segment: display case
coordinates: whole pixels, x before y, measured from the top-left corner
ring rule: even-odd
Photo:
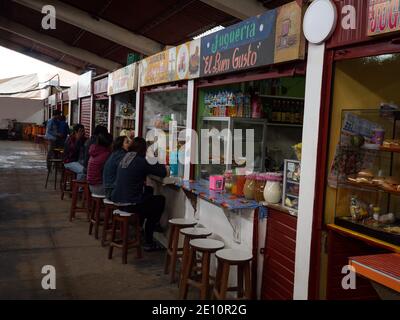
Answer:
[[[107,128],[108,128],[108,117],[109,111],[108,104],[108,100],[96,100],[95,103],[94,118],[95,116],[95,127],[99,125],[103,126]]]
[[[342,122],[340,140],[330,173],[331,186],[336,189],[335,224],[389,243],[400,245],[400,139],[399,135],[400,111],[392,110],[388,106],[384,106],[379,109],[365,110],[344,110],[342,114]]]
[[[180,134],[186,129],[187,115],[187,87],[177,89],[163,88],[166,90],[151,91],[144,93],[144,100],[143,125],[143,133],[144,137],[150,144],[150,151],[153,151],[155,156],[165,160],[166,164],[170,164],[171,176],[182,178],[184,177],[184,163],[178,159],[185,157],[183,147],[186,140],[186,134]],[[160,143],[153,143],[159,141],[158,132],[161,130],[165,135],[165,147]],[[177,153],[170,149],[171,143],[170,139],[175,136],[173,144],[174,148],[176,147]]]
[[[136,116],[135,99],[135,94],[132,92],[128,92],[115,95],[113,99],[114,99],[114,111],[113,124],[113,133],[114,137],[123,136],[134,137],[135,121]]]
[[[209,149],[208,158],[202,160],[209,160],[209,164],[204,164],[205,161],[201,161],[197,175],[199,180],[208,180],[210,175],[221,175],[227,170],[231,170],[240,167],[253,167],[255,171],[262,172],[265,168],[265,160],[267,121],[263,119],[220,117],[203,117],[202,129],[208,131],[213,135],[212,130],[218,131],[217,142],[219,149],[219,159],[213,159],[213,149],[212,137],[208,137],[200,138],[200,157],[205,153],[201,151],[207,141]],[[246,154],[246,130],[254,130],[254,167],[250,164],[246,163],[246,157],[241,157]],[[234,153],[235,139],[239,139],[241,143],[241,150],[239,160],[240,164],[235,162]],[[227,143],[224,143],[225,132],[233,133],[231,139],[226,139]],[[235,130],[241,130],[241,135],[234,135]]]
[[[299,202],[300,176],[301,178],[301,162],[297,160],[284,160],[284,172],[283,189],[282,206],[287,209],[295,215],[297,215]]]

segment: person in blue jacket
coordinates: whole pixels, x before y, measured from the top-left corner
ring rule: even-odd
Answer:
[[[120,136],[114,140],[113,147],[113,151],[112,153],[106,162],[103,171],[103,182],[105,190],[105,194],[107,199],[111,199],[112,193],[115,187],[117,173],[118,167],[121,161],[129,150],[130,142],[127,136]]]
[[[146,186],[146,176],[151,175],[163,178],[169,175],[169,168],[162,164],[158,163],[154,165],[149,164],[146,158],[147,148],[146,141],[140,137],[135,137],[129,151],[121,161],[118,167],[116,181],[111,200],[119,206],[122,211],[139,214],[143,223],[145,220],[145,243],[142,248],[146,251],[152,251],[160,249],[153,239],[153,234],[156,230],[161,218],[163,212],[165,208],[165,197],[161,195],[153,195]]]

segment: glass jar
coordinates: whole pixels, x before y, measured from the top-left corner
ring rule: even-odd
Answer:
[[[230,193],[232,193],[233,183],[233,176],[232,171],[228,170],[227,170],[224,175],[225,185],[225,192]]]
[[[237,175],[236,178],[236,192],[234,194],[238,196],[244,196],[244,188],[246,181],[246,176],[244,175]]]
[[[254,194],[254,199],[258,202],[263,202],[264,200],[264,190],[266,182],[265,177],[263,174],[259,174],[256,178]]]
[[[256,184],[255,175],[251,174],[246,177],[246,182],[244,186],[243,192],[246,199],[249,200],[254,200],[255,186]]]
[[[280,203],[282,196],[282,174],[278,173],[268,173],[265,178],[266,178],[266,183],[263,194],[264,194],[264,198],[266,202],[272,204],[276,204]]]

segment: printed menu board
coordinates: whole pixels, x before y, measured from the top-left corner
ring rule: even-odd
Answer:
[[[140,84],[142,86],[146,86],[163,83],[198,78],[200,75],[200,47],[201,49],[200,39],[198,39],[164,51],[150,57],[141,61]]]
[[[80,98],[90,96],[92,93],[92,71],[90,71],[80,76],[78,82],[78,97]]]
[[[368,28],[367,32],[368,36],[373,36],[393,32],[400,30],[400,5],[399,0],[368,0]]]
[[[129,91],[137,90],[137,64],[135,63],[129,65],[114,72],[109,74],[108,79],[108,95],[113,95]]]

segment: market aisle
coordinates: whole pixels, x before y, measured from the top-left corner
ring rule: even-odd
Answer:
[[[45,173],[44,158],[34,144],[22,142],[12,142],[0,141],[0,299],[175,299],[178,291],[175,285],[169,285],[168,278],[162,274],[164,253],[145,254],[143,260],[137,261],[132,253],[128,258],[128,265],[122,265],[118,250],[112,262],[107,259],[107,249],[101,248],[99,242],[88,236],[88,223],[81,220],[69,224],[68,217],[70,201],[61,202],[59,193],[51,189],[44,190]],[[41,270],[44,265],[53,265],[57,272],[57,289],[52,291],[43,290],[41,285],[42,277]]]

